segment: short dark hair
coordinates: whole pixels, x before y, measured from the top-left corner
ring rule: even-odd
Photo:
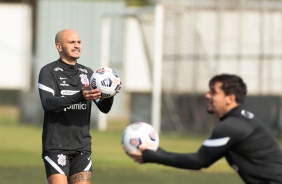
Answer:
[[[236,75],[226,74],[221,74],[213,77],[209,82],[209,87],[211,90],[216,82],[221,82],[222,84],[221,88],[224,92],[227,95],[234,94],[236,98],[236,102],[239,104],[243,104],[244,103],[244,99],[247,93],[247,87],[242,78]]]

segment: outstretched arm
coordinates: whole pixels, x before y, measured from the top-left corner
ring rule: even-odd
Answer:
[[[233,127],[230,127],[224,124],[220,124],[214,131],[212,135],[209,139],[205,140],[197,152],[193,153],[175,153],[166,151],[160,148],[156,151],[151,151],[153,150],[146,149],[146,145],[140,145],[139,148],[140,152],[133,152],[127,154],[138,163],[154,163],[161,164],[178,168],[197,170],[208,167],[219,159],[225,156],[226,152],[234,145],[236,144],[244,137],[241,130],[240,131]]]
[[[208,150],[203,147],[200,148],[198,152],[194,153],[178,153],[168,152],[163,149],[159,147],[157,151],[153,151],[148,149],[144,149],[142,152],[129,153],[129,156],[133,158],[136,162],[143,163],[155,163],[178,168],[185,169],[197,170],[208,167],[213,163],[220,158],[220,156],[216,156],[209,154]],[[142,150],[142,146],[140,149]]]

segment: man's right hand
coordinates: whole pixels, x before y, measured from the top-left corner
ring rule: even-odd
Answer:
[[[142,156],[142,152],[146,149],[146,146],[142,145],[140,145],[138,149],[139,149],[139,151],[135,151],[133,152],[127,153],[128,156],[132,158],[135,162],[140,163],[144,163]]]
[[[101,94],[99,90],[98,89],[94,89],[88,90],[87,89],[89,85],[90,84],[85,84],[85,85],[82,89],[83,95],[86,100],[89,101],[95,100],[101,98]]]

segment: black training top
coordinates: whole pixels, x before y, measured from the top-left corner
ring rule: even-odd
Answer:
[[[94,70],[77,63],[74,65],[69,65],[63,62],[59,59],[42,67],[39,76],[38,87],[42,105],[44,110],[44,118],[42,138],[43,154],[62,152],[70,153],[74,151],[91,151],[91,136],[89,132],[90,125],[91,101],[86,101],[84,98],[81,90],[85,83],[89,83],[89,80]],[[101,99],[94,102],[100,110],[105,113],[109,112],[113,103],[113,97],[105,99]]]
[[[143,159],[145,163],[148,162],[163,164],[169,166],[186,169],[192,169],[196,170],[208,167],[219,159],[225,157],[228,162],[241,177],[245,183],[252,184],[264,183],[265,184],[282,184],[282,154],[279,146],[269,130],[263,123],[254,116],[254,114],[245,110],[241,107],[236,107],[223,117],[214,130],[210,138],[203,142],[197,153],[176,153],[168,152],[160,148],[156,152],[149,150],[145,150],[143,153]]]

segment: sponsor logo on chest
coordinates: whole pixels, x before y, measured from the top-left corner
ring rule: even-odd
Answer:
[[[66,81],[62,81],[60,84],[60,86],[69,86],[68,82],[67,84]]]
[[[88,84],[89,86],[89,80],[86,74],[80,74],[79,77],[80,77],[80,81],[83,85]],[[70,86],[67,82],[66,80],[69,78],[65,77],[61,77],[60,75],[59,80],[60,86]]]
[[[87,109],[87,105],[83,103],[79,102],[80,103],[74,104],[66,108],[64,108],[64,111],[71,110],[86,110]]]
[[[79,92],[78,90],[61,90],[61,95],[66,96],[67,95],[71,95],[75,94]]]

